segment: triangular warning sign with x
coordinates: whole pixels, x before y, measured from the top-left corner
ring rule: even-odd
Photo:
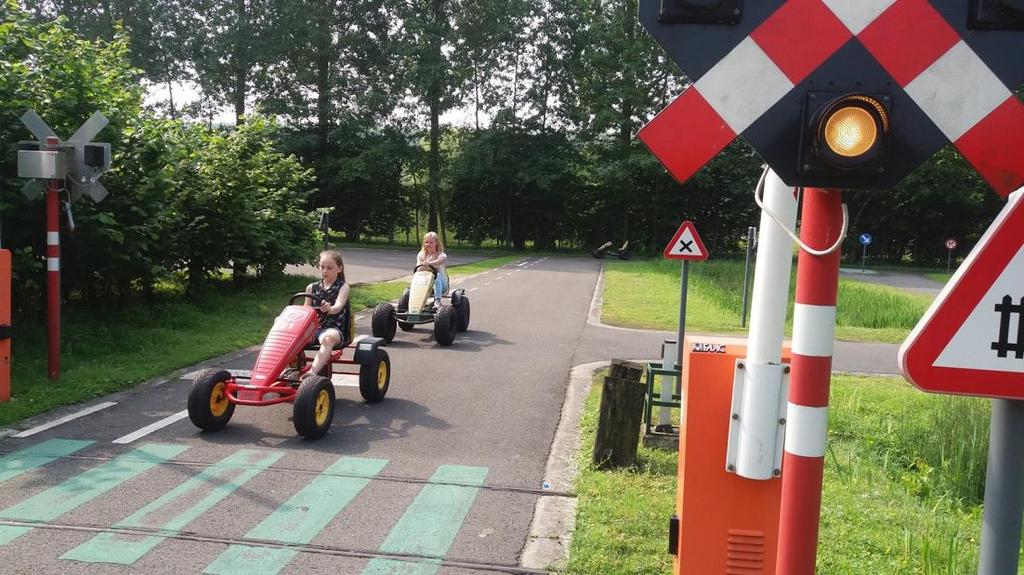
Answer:
[[[707,259],[708,253],[697,232],[692,222],[688,221],[684,221],[666,247],[663,252],[664,257],[671,259],[679,259],[684,260],[699,261]]]
[[[1017,399],[1024,399],[1024,192],[1008,203],[937,298],[900,349],[899,360],[904,377],[924,391]]]

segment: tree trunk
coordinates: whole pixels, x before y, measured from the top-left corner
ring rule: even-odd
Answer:
[[[644,370],[641,365],[621,360],[613,360],[609,374],[605,379],[602,391],[599,417],[592,460],[596,467],[603,469],[632,466],[635,462],[641,424],[646,387],[641,381]]]
[[[235,6],[238,19],[238,33],[236,39],[234,51],[235,84],[232,96],[234,103],[236,126],[244,124],[246,88],[247,84],[249,33],[249,17],[247,13],[245,0],[236,0]]]
[[[173,84],[172,80],[168,79],[167,81],[169,109],[170,115],[172,120],[176,120],[177,118],[175,106],[173,96]]]

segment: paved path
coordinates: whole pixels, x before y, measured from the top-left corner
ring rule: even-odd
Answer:
[[[868,270],[862,273],[859,269],[845,268],[841,270],[841,277],[852,280],[889,286],[911,292],[934,296],[938,294],[945,285],[941,282],[935,281],[921,274],[889,271],[882,271]]]
[[[283,573],[408,574],[538,573],[520,565],[537,507],[562,505],[571,514],[572,497],[562,480],[551,476],[553,457],[572,458],[566,451],[551,453],[567,390],[581,388],[567,385],[572,367],[615,357],[640,358],[656,356],[665,333],[608,329],[589,320],[601,263],[590,258],[528,258],[458,281],[472,299],[472,324],[449,348],[435,346],[428,327],[400,334],[388,349],[393,367],[391,390],[383,403],[363,404],[349,376],[335,376],[339,397],[332,432],[315,443],[295,437],[288,404],[263,408],[239,407],[226,430],[200,434],[183,414],[190,381],[176,374],[91,403],[97,410],[79,418],[34,432],[28,428],[56,421],[87,406],[77,406],[34,418],[18,426],[26,436],[0,439],[0,564],[5,573]],[[885,369],[888,346],[859,355],[847,355],[839,344],[836,369],[874,372]],[[252,368],[255,350],[244,350],[207,364],[241,370]],[[358,331],[368,333],[366,313],[362,313]],[[363,250],[349,249],[353,266]]]
[[[346,279],[351,283],[373,283],[400,278],[411,274],[416,261],[417,248],[368,248],[346,247],[341,249],[346,268]],[[447,251],[449,266],[455,266],[482,260],[490,256],[474,253],[465,253],[457,251]],[[319,278],[319,271],[314,265],[290,265],[285,268],[285,273]]]

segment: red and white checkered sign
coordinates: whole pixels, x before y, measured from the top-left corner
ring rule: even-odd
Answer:
[[[678,181],[686,180],[739,135],[743,135],[789,185],[819,185],[802,181],[796,167],[801,104],[807,93],[817,91],[892,93],[893,127],[889,154],[903,162],[878,178],[870,187],[890,187],[950,141],[1002,197],[1024,184],[1024,106],[1010,88],[1024,80],[1023,32],[967,29],[970,0],[768,0],[747,3],[740,26],[661,24],[657,18],[661,0],[640,0],[640,21],[695,82],[639,132],[639,136]]]

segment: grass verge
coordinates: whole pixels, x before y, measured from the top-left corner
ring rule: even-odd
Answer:
[[[828,454],[826,459],[817,572],[832,575],[892,574],[935,575],[967,574],[976,572],[981,518],[980,494],[984,491],[975,466],[983,465],[987,445],[988,403],[982,400],[929,395],[918,392],[898,378],[838,376],[833,379]],[[667,522],[675,507],[677,453],[639,447],[637,467],[628,470],[598,471],[590,463],[598,413],[602,376],[597,374],[581,421],[582,445],[576,490],[579,499],[567,573],[661,574],[671,572],[671,556],[666,554]]]
[[[12,342],[12,400],[0,404],[0,425],[5,425],[62,405],[72,404],[131,387],[138,383],[217,356],[260,343],[291,294],[303,291],[311,279],[299,276],[279,276],[239,285],[228,282],[213,282],[199,297],[184,298],[176,286],[170,286],[164,296],[153,302],[133,301],[116,306],[92,307],[65,305],[62,311],[61,377],[57,382],[47,379],[47,348],[44,316],[15,318]],[[380,302],[397,299],[408,283],[402,280],[374,284],[354,285],[351,297],[354,311],[374,307]],[[510,256],[483,260],[470,265],[451,268],[451,274],[457,276],[503,265],[517,258]]]
[[[677,330],[680,295],[680,266],[678,262],[660,259],[656,260],[623,262],[611,261],[605,264],[605,288],[603,296],[602,321],[610,324],[636,328],[670,330]],[[836,337],[843,340],[897,343],[905,339],[931,302],[932,297],[904,292],[894,288],[841,279],[839,284]],[[712,261],[689,266],[686,326],[688,331],[723,333],[745,333],[745,329],[740,327],[744,263],[736,261]],[[787,333],[791,333],[793,289],[791,282],[787,320]]]

